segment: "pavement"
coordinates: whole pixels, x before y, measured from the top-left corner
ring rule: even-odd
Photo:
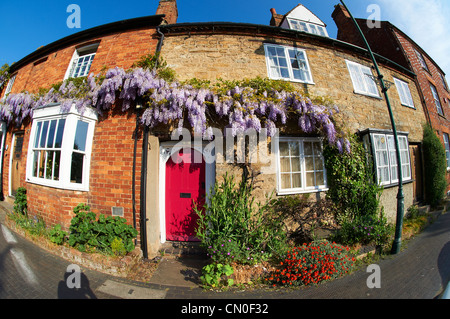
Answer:
[[[71,263],[54,255],[15,233],[4,225],[5,214],[12,209],[12,205],[6,202],[0,202],[0,230],[3,234],[0,238],[0,299],[145,299],[160,300],[167,299],[178,300],[178,307],[167,309],[178,313],[184,309],[192,314],[200,310],[191,307],[201,300],[223,300],[237,300],[242,303],[246,300],[338,299],[439,299],[449,295],[447,288],[450,278],[450,214],[445,211],[439,212],[437,220],[416,237],[402,244],[402,251],[377,262],[380,286],[371,288],[369,282],[374,268],[363,268],[345,277],[316,286],[296,289],[282,288],[243,289],[239,287],[220,292],[205,290],[199,287],[199,276],[201,267],[205,264],[206,259],[193,257],[181,258],[162,258],[156,271],[148,282],[143,282],[121,278],[94,271],[79,265],[81,272],[81,288],[70,288],[68,284],[71,278],[68,269]]]

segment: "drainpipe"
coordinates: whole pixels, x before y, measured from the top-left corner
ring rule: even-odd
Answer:
[[[393,244],[391,251],[392,254],[396,254],[400,251],[401,243],[401,235],[403,224],[404,203],[403,184],[401,158],[399,149],[399,145],[397,131],[393,114],[389,98],[387,93],[387,89],[384,82],[383,77],[378,67],[378,65],[371,49],[361,29],[356,21],[348,9],[343,0],[341,2],[349,14],[352,20],[359,32],[365,44],[370,55],[377,73],[379,82],[381,83],[382,91],[385,97],[391,122],[395,143],[397,161],[398,181],[397,208],[396,227],[395,232],[395,236]]]
[[[141,235],[141,248],[143,252],[143,258],[146,259],[148,258],[147,244],[147,235],[146,222],[148,221],[146,215],[146,204],[147,182],[147,174],[148,152],[148,140],[149,128],[145,125],[143,135],[142,158],[141,170],[140,209],[140,223],[141,227],[140,231]],[[157,27],[156,31],[161,35],[157,47],[155,54],[159,55],[163,44],[164,38],[164,34],[160,31],[160,27]],[[136,135],[135,138],[135,149],[133,165],[133,176],[134,176],[135,172],[136,151],[137,143]],[[138,122],[138,115],[136,118],[136,132],[137,134]],[[133,206],[135,207],[135,198],[133,194]],[[159,64],[157,59],[155,67]],[[134,194],[135,188],[133,184],[133,192]],[[141,104],[139,108],[143,107]],[[133,182],[134,183],[134,177],[133,178]],[[133,210],[135,213],[135,208]]]

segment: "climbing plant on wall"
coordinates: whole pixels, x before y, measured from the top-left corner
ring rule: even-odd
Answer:
[[[13,122],[19,124],[32,115],[34,109],[52,103],[61,103],[61,111],[66,111],[74,105],[81,114],[89,107],[94,107],[100,113],[110,110],[119,100],[123,111],[131,109],[139,98],[145,107],[140,123],[151,128],[159,124],[173,123],[179,129],[188,126],[196,133],[202,134],[204,138],[212,138],[213,119],[220,119],[235,135],[250,128],[260,132],[264,127],[270,136],[274,135],[277,128],[284,126],[288,120],[296,121],[300,129],[305,133],[322,134],[331,145],[338,145],[341,152],[348,141],[344,140],[343,134],[336,130],[334,116],[338,111],[337,106],[316,103],[291,86],[267,79],[258,79],[239,81],[219,81],[214,84],[203,81],[196,81],[196,86],[188,82],[183,83],[170,79],[164,79],[161,75],[168,74],[151,67],[152,57],[146,57],[149,63],[138,63],[128,71],[118,67],[109,69],[97,75],[92,74],[82,79],[69,79],[46,90],[42,90],[38,93],[22,92],[6,96],[0,102],[0,118],[8,123]],[[158,63],[162,68],[167,66],[163,63]]]

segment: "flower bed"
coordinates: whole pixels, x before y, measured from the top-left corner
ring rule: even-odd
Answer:
[[[306,286],[337,278],[354,270],[356,258],[350,255],[350,247],[324,241],[320,242],[314,242],[298,247],[296,247],[289,251],[284,261],[280,262],[279,268],[272,272],[266,281],[273,284],[275,286],[279,285],[290,286]]]

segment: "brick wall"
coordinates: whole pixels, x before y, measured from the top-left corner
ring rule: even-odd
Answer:
[[[23,130],[25,134],[23,152],[23,160],[20,169],[22,185],[27,188],[29,213],[42,216],[49,226],[59,223],[68,228],[73,214],[73,208],[80,203],[88,203],[94,212],[111,216],[111,208],[115,206],[124,207],[124,216],[129,224],[133,223],[132,183],[134,143],[134,134],[136,123],[136,113],[122,113],[118,104],[113,110],[99,117],[94,133],[90,172],[90,186],[88,192],[58,189],[25,182],[26,160],[31,127],[31,123],[27,123],[19,128],[13,126],[9,127],[5,143],[10,147],[5,154],[3,169],[3,188],[5,196],[8,196],[9,178],[9,169],[12,135],[15,131]],[[145,29],[111,34],[88,42],[78,43],[51,53],[44,60],[39,63],[32,62],[19,70],[12,92],[19,92],[23,90],[35,92],[42,87],[49,87],[53,84],[62,81],[76,47],[91,43],[100,42],[96,55],[90,71],[98,74],[105,66],[109,68],[117,66],[127,69],[143,55],[155,52],[158,40],[155,35],[155,29]],[[142,127],[138,135],[136,159],[135,190],[135,203],[137,227],[139,231],[141,164],[142,152]]]
[[[44,57],[30,63],[16,72],[17,76],[11,92],[16,93],[25,90],[32,92],[37,92],[39,88],[48,88],[53,84],[57,83],[63,80],[67,70],[75,49],[93,43],[100,43],[91,67],[90,72],[96,75],[102,71],[105,67],[120,67],[126,69],[131,67],[134,62],[144,55],[155,52],[157,44],[155,29],[147,29],[145,30],[136,30],[119,33],[110,34],[110,35],[65,47]]]

